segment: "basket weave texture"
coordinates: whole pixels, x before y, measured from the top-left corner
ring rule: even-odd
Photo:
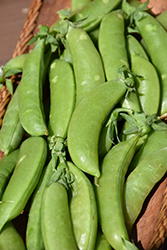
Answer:
[[[164,250],[164,242],[167,237],[167,178],[164,179],[159,185],[150,199],[146,206],[146,208],[142,215],[137,222],[135,226],[135,232],[132,237],[134,241],[139,247],[139,249],[150,250]],[[19,38],[18,42],[14,51],[12,57],[14,57],[27,52],[31,49],[31,46],[26,46],[27,43],[33,36],[37,31],[39,24],[51,25],[59,17],[55,14],[59,9],[64,8],[70,7],[70,0],[57,1],[55,0],[32,0],[27,17]],[[0,126],[1,128],[2,121],[9,102],[11,98],[10,94],[4,85],[0,92]],[[157,12],[160,13],[160,6],[162,9],[163,10],[167,9],[167,0],[150,0],[150,4],[154,7],[154,13],[156,13],[155,5],[157,4],[158,8],[159,8]],[[12,81],[15,87],[18,84],[20,79],[16,76],[12,76]],[[0,151],[0,158],[3,158],[3,153]],[[161,7],[159,3],[160,2],[162,3]],[[144,246],[140,248],[140,245]],[[140,1],[145,2],[145,0]]]

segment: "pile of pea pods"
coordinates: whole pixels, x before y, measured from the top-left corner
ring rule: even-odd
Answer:
[[[27,45],[34,44],[33,49],[29,52],[11,59],[1,68],[0,85],[6,85],[11,92],[12,96],[5,114],[0,132],[0,150],[4,153],[4,157],[0,160],[0,250],[7,250],[78,250],[132,250],[139,249],[130,237],[132,229],[142,209],[143,203],[157,182],[163,178],[167,169],[167,125],[165,121],[167,114],[167,34],[165,25],[167,18],[166,11],[155,18],[148,7],[148,2],[142,3],[136,0],[110,0],[106,1],[96,0],[71,0],[71,8],[58,11],[59,20],[50,27],[41,24],[38,33],[34,35]],[[13,224],[13,220],[28,209],[25,240],[19,233]],[[13,75],[20,76],[20,82],[15,90],[11,80]]]

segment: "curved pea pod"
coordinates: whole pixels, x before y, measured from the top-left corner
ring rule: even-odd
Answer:
[[[151,154],[161,149],[162,148],[166,147],[167,143],[167,130],[161,131],[152,130],[148,135],[148,136],[144,143],[138,152],[135,156],[130,164],[129,168],[129,172],[130,171],[134,170],[137,166],[143,159],[147,157]]]
[[[120,81],[109,81],[100,85],[88,93],[82,100],[78,105],[74,111],[70,122],[67,136],[67,140],[69,152],[73,162],[83,171],[97,177],[101,176],[100,175],[99,167],[98,144],[101,129],[105,121],[108,114],[113,108],[120,100],[126,92],[126,86]]]
[[[139,55],[135,53],[132,53],[131,56],[132,71],[136,74],[136,87],[141,105],[143,111],[147,116],[158,113],[160,106],[160,94],[161,96],[160,89],[160,83],[158,75],[156,70],[152,63]]]
[[[144,202],[146,198],[156,183],[163,177],[167,170],[167,147],[165,147],[151,154],[147,157],[142,160],[138,165],[130,174],[127,179],[125,183],[124,190],[124,207],[125,219],[128,230],[131,231],[132,226],[137,218],[142,208]]]
[[[105,15],[100,24],[99,33],[99,49],[103,62],[107,80],[112,80],[118,78],[118,69],[122,67],[124,65],[128,67],[129,67],[125,40],[124,29],[125,25],[124,20],[124,14],[122,10],[121,9],[117,9]]]
[[[2,126],[0,132],[0,150],[6,155],[17,148],[21,142],[22,138],[23,138],[24,130],[21,124],[19,115],[18,106],[18,90],[17,88],[13,95],[11,100],[10,101],[7,109],[3,119]]]
[[[0,200],[1,198],[3,193],[10,178],[16,165],[18,157],[19,149],[17,149],[15,150],[6,156],[3,157],[0,161]]]
[[[42,101],[42,91],[43,79],[44,75],[43,70],[45,70],[44,63],[44,56],[45,40],[41,38],[37,43],[33,50],[29,54],[24,63],[23,68],[23,72],[21,80],[19,85],[18,92],[18,103],[20,120],[23,127],[27,133],[34,136],[47,135],[48,133],[45,120]]]
[[[147,54],[138,40],[133,36],[129,34],[126,38],[127,44],[128,58],[129,56],[130,63],[131,65],[131,56],[134,52],[135,53],[148,60],[150,59],[148,58]]]
[[[82,29],[87,30],[85,31],[90,31],[96,27],[100,22],[105,15],[111,11],[115,9],[121,4],[121,0],[109,0],[107,1],[95,0],[93,1],[92,1],[85,6],[80,9],[77,10],[72,13],[72,15],[70,19],[72,22],[76,22],[82,20],[80,19],[86,18],[81,25]]]
[[[45,189],[53,173],[54,169],[53,163],[54,165],[57,163],[57,156],[55,156],[55,160],[54,163],[52,158],[47,166],[44,169],[40,178],[40,180],[35,190],[33,195],[29,213],[26,231],[26,244],[27,250],[42,250],[44,249],[44,245],[43,240],[41,228],[41,211],[43,195],[45,191]]]
[[[50,136],[54,135],[59,137],[66,138],[68,126],[69,124],[74,107],[75,103],[75,83],[74,74],[71,65],[67,62],[61,59],[57,59],[51,62],[49,73],[50,89],[50,106],[49,123],[48,127],[49,133]]]
[[[143,13],[143,17],[139,20],[135,20],[135,23],[145,43],[150,55],[152,63],[153,63],[158,72],[159,78],[160,76],[161,92],[161,98],[160,109],[159,114],[161,115],[167,112],[167,45],[166,47],[167,41],[167,35],[166,31],[160,23],[153,16],[148,13]]]
[[[125,176],[129,165],[135,153],[136,145],[139,139],[139,136],[135,136],[126,141],[121,142],[112,147],[110,151],[106,155],[101,163],[101,175],[98,181],[98,185],[95,186],[95,191],[97,200],[97,204],[99,216],[99,222],[103,233],[106,239],[109,243],[114,249],[128,249],[137,249],[132,243],[131,245],[129,238],[124,219],[124,213],[122,208],[123,188],[123,184],[125,180]],[[129,242],[129,246],[126,245],[125,242]]]
[[[104,235],[101,231],[102,230],[98,230],[97,239],[96,243],[95,250],[112,250],[111,246],[110,245],[106,239]]]
[[[18,159],[16,166],[8,184],[3,194],[1,203],[0,204],[0,232],[5,223],[17,217],[23,210],[36,186],[38,183],[46,159],[47,153],[47,148],[46,141],[41,137],[30,137],[21,143],[19,152]]]
[[[105,77],[101,58],[93,42],[87,33],[87,32],[81,29],[75,28],[71,28],[68,32],[66,38],[67,36],[67,41],[69,45],[71,53],[76,83],[76,106],[88,92],[104,82],[105,81]]]
[[[23,66],[24,62],[27,57],[29,53],[25,53],[23,54],[22,54],[10,59],[3,67],[2,65],[3,74],[5,77],[9,77],[15,74],[22,72],[23,68]]]
[[[11,250],[15,249],[20,250],[26,250],[23,240],[20,235],[17,231],[12,223],[13,222],[9,222],[7,223],[6,223],[2,230],[0,234],[0,249],[3,250]]]
[[[83,172],[72,163],[71,162],[67,162],[70,171],[71,171],[74,176],[74,182],[70,185],[72,185],[72,189],[71,190],[72,196],[70,200],[70,210],[72,223],[75,237],[77,244],[79,249],[86,250],[94,250],[96,240],[97,232],[98,221],[97,216],[97,210],[95,196],[93,187],[91,182],[90,181]]]
[[[60,249],[63,250],[69,249],[70,250],[78,250],[73,232],[68,201],[68,198],[66,188],[61,183],[55,182],[46,188],[44,193],[42,206],[41,217],[42,232],[44,243],[45,249],[48,250]]]

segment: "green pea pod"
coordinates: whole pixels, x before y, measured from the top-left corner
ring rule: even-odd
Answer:
[[[124,64],[127,68],[129,66],[126,47],[125,40],[124,29],[125,25],[124,20],[124,14],[122,10],[121,9],[117,9],[105,15],[101,22],[99,32],[99,50],[102,57],[103,62],[107,80],[112,80],[118,78],[118,69],[122,67]]]
[[[99,54],[93,42],[87,33],[87,32],[81,29],[75,28],[71,28],[68,32],[67,37],[67,41],[69,45],[72,57],[72,59],[74,71],[76,82],[76,106],[88,92],[105,81],[105,77],[102,62]]]
[[[126,92],[126,88],[125,84],[120,81],[109,81],[100,85],[88,93],[82,100],[78,105],[74,111],[70,122],[67,136],[67,140],[69,152],[73,162],[80,168],[85,172],[97,177],[100,176],[98,156],[98,143],[101,129],[105,121],[107,116],[112,109],[120,100]]]
[[[136,74],[136,87],[141,105],[143,111],[147,116],[158,113],[160,106],[160,83],[158,75],[156,70],[152,63],[139,55],[135,53],[132,53],[131,56],[132,71]]]
[[[131,63],[131,56],[134,52],[135,53],[148,60],[149,60],[149,59],[145,51],[139,41],[133,36],[129,34],[128,36],[127,34],[126,40],[127,46],[128,56]]]
[[[23,138],[24,130],[21,124],[19,116],[18,105],[18,90],[17,88],[15,92],[12,97],[12,98],[9,103],[8,107],[4,116],[1,129],[0,132],[0,150],[6,155],[17,148],[21,142],[22,138]]]
[[[84,30],[89,31],[95,28],[100,22],[105,15],[114,9],[115,9],[121,4],[121,0],[107,0],[109,1],[94,0],[89,3],[83,8],[80,9],[76,11],[75,10],[70,19],[72,22],[76,22],[82,20],[80,19],[86,18],[81,25],[83,26],[81,26]]]
[[[20,235],[17,231],[12,223],[13,222],[9,222],[7,223],[6,223],[2,230],[0,234],[0,249],[3,250],[11,250],[15,249],[20,250],[26,250],[23,240]]]
[[[122,207],[123,189],[123,185],[128,167],[135,153],[136,144],[140,138],[137,136],[135,136],[130,139],[119,143],[112,147],[108,154],[104,158],[101,164],[101,175],[98,181],[98,185],[95,186],[95,191],[97,199],[97,203],[99,214],[99,222],[101,226],[102,231],[107,240],[114,249],[122,250],[124,249],[129,250],[129,248],[124,244],[124,240],[129,241],[129,236],[125,224],[124,220],[124,216]],[[132,243],[131,245],[132,249],[137,249]]]
[[[162,12],[156,16],[156,20],[167,30],[167,10],[166,10]]]
[[[128,230],[131,231],[132,226],[137,218],[140,212],[144,202],[146,198],[156,183],[163,177],[166,172],[167,166],[167,147],[165,147],[151,154],[147,157],[142,160],[138,165],[130,174],[127,179],[125,183],[124,190],[124,207],[125,219]]]
[[[23,210],[27,202],[35,188],[39,180],[46,158],[47,154],[47,148],[46,141],[41,137],[30,137],[21,143],[19,152],[18,159],[16,166],[8,184],[3,194],[1,203],[0,204],[0,231],[1,231],[5,223],[17,217]]]
[[[65,187],[61,183],[55,182],[46,188],[44,193],[42,207],[41,218],[42,232],[44,243],[45,249],[48,250],[52,250],[56,249],[67,250],[65,249],[72,250],[78,250],[73,232],[69,208],[67,192]]]
[[[102,230],[98,230],[97,239],[96,243],[95,250],[110,250],[112,249],[110,245],[106,239],[104,235],[101,231]]]
[[[0,161],[0,200],[2,196],[8,182],[12,174],[17,162],[18,157],[19,149],[16,149],[7,156],[4,156]]]
[[[67,162],[69,169],[73,174],[75,179],[73,183],[71,184],[72,186],[71,193],[72,191],[72,197],[70,201],[70,206],[71,218],[75,237],[78,247],[81,250],[94,250],[96,240],[97,232],[98,221],[97,218],[97,210],[95,197],[94,190],[92,184],[83,172],[72,163],[71,162]]]
[[[89,32],[88,33],[89,35],[96,47],[98,50],[98,46],[99,34],[99,26],[96,27],[96,28]]]
[[[31,203],[30,208],[28,219],[26,231],[26,244],[27,250],[42,250],[44,249],[44,245],[43,240],[41,228],[41,211],[43,195],[46,187],[53,173],[54,169],[53,164],[57,164],[57,156],[55,156],[55,161],[54,163],[52,158],[45,168],[44,168],[41,178],[40,176],[40,181],[34,192]]]
[[[158,21],[153,16],[148,13],[143,13],[143,17],[139,20],[136,19],[135,23],[140,33],[143,38],[150,55],[152,62],[157,70],[160,78],[161,86],[161,97],[160,112],[159,110],[160,115],[161,115],[167,112],[167,45],[166,47],[167,41],[167,35],[166,31]]]
[[[108,126],[103,126],[103,128],[101,130],[99,138],[98,151],[99,156],[99,160],[100,160],[105,156],[112,146],[113,143],[111,139],[109,134],[109,130]]]
[[[24,62],[27,57],[29,53],[26,53],[22,54],[10,59],[2,68],[3,72],[3,74],[5,77],[9,77],[15,74],[23,72],[22,71]]]
[[[151,154],[161,149],[162,148],[166,147],[167,143],[167,130],[160,131],[152,130],[148,135],[148,136],[144,143],[137,154],[136,154],[129,167],[129,172],[130,172],[135,169],[140,162],[145,158],[149,156]]]
[[[43,135],[47,135],[48,133],[47,129],[43,110],[42,99],[42,85],[43,81],[42,76],[44,76],[43,71],[45,69],[44,64],[44,57],[45,39],[40,39],[25,61],[23,67],[23,72],[20,84],[19,85],[18,100],[19,114],[21,123],[26,132],[31,135],[38,136]]]
[[[53,61],[52,62],[49,69],[50,91],[50,105],[49,126],[48,124],[49,135],[54,135],[59,137],[66,138],[67,132],[68,127],[74,107],[75,103],[75,85],[74,74],[71,65],[67,62],[61,59],[57,59]]]
[[[92,1],[90,0],[71,0],[71,10],[73,11],[81,7],[82,7]]]

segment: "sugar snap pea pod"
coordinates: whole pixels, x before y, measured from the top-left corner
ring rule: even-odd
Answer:
[[[17,163],[13,173],[7,186],[3,194],[1,203],[0,204],[0,232],[5,223],[17,217],[23,210],[35,188],[38,183],[42,170],[46,160],[47,152],[47,145],[45,140],[41,137],[30,137],[23,141],[20,147]]]
[[[135,23],[140,33],[143,38],[149,52],[151,59],[152,62],[156,68],[158,72],[160,78],[161,86],[161,91],[162,89],[161,95],[160,112],[159,110],[160,115],[161,115],[167,112],[167,45],[166,47],[167,41],[167,33],[165,29],[162,26],[153,16],[148,13],[145,12],[140,20],[135,19]]]
[[[16,165],[18,157],[19,149],[17,149],[15,150],[6,156],[3,157],[0,161],[0,200],[1,198],[3,193],[10,178]]]
[[[44,57],[45,39],[40,39],[37,43],[33,50],[29,54],[24,63],[23,68],[23,72],[20,84],[19,83],[18,100],[19,114],[21,123],[26,132],[31,135],[38,136],[43,135],[47,135],[48,133],[47,129],[43,110],[42,99],[42,82],[43,82],[42,78],[44,67]]]
[[[29,213],[26,231],[26,244],[27,250],[32,250],[30,249],[36,250],[40,250],[44,249],[44,245],[43,240],[41,228],[41,214],[42,200],[45,189],[53,173],[54,169],[53,165],[57,163],[57,156],[55,156],[55,160],[53,164],[53,158],[51,159],[47,166],[44,169],[38,185],[35,190],[33,195]]]
[[[10,59],[3,67],[2,65],[3,75],[7,77],[14,75],[14,74],[22,72],[24,62],[27,57],[29,53],[26,53],[22,54]]]
[[[162,12],[156,16],[156,20],[167,30],[167,10],[166,10]]]
[[[90,0],[72,0],[71,3],[71,10],[73,11],[77,9],[78,8],[82,7],[92,1]]]
[[[99,53],[96,48],[93,42],[87,33],[87,32],[81,29],[75,28],[71,28],[68,32],[67,37],[67,41],[69,45],[72,57],[72,59],[74,71],[76,82],[76,107],[78,104],[87,93],[92,89],[105,81],[105,77],[102,62]]]
[[[81,26],[84,30],[89,31],[95,28],[100,22],[105,15],[111,11],[115,9],[121,4],[121,0],[112,0],[104,1],[98,0],[94,0],[89,3],[83,8],[79,9],[78,11],[74,11],[75,13],[71,16],[70,20],[74,22],[76,22],[84,18],[86,18],[82,24],[82,26]]]
[[[157,114],[159,110],[160,106],[160,83],[158,75],[156,70],[152,63],[135,53],[131,53],[132,65],[132,70],[136,75],[136,79],[137,85],[136,87],[141,105],[143,112],[147,115]]]
[[[23,240],[20,235],[17,231],[12,223],[13,222],[7,222],[3,228],[3,229],[0,234],[0,249],[3,250],[11,250],[15,249],[20,250],[26,250],[25,245],[23,241]]]
[[[124,26],[125,28],[124,19],[124,15],[122,10],[121,9],[117,9],[105,15],[101,22],[99,32],[99,49],[103,62],[107,80],[112,80],[118,78],[118,72],[117,74],[118,69],[122,67],[124,65],[128,67],[130,67],[129,66],[126,47],[125,41]]]
[[[110,137],[109,132],[109,127],[104,125],[102,129],[101,130],[99,138],[98,151],[99,156],[99,160],[101,160],[106,154],[110,149],[111,148],[113,143]]]
[[[129,34],[129,36],[128,34],[126,38],[127,42],[127,47],[128,55],[131,62],[131,56],[134,52],[135,53],[148,60],[149,60],[149,59],[145,51],[139,41],[133,36]]]
[[[146,198],[156,183],[163,177],[167,170],[167,147],[165,147],[151,154],[147,157],[142,160],[138,165],[130,174],[127,179],[125,183],[124,192],[124,205],[125,219],[128,230],[130,231],[141,210],[141,209]]]
[[[73,70],[70,64],[64,60],[60,59],[57,59],[53,60],[50,66],[49,72],[50,90],[50,106],[49,123],[48,127],[49,133],[50,136],[54,135],[65,139],[67,134],[67,131],[70,119],[74,108],[75,102],[75,83]]]
[[[97,205],[99,213],[99,222],[103,233],[107,240],[114,249],[122,250],[125,249],[138,249],[130,242],[127,230],[125,224],[123,211],[122,207],[123,189],[123,184],[125,179],[125,175],[128,167],[135,153],[136,144],[139,138],[138,136],[135,136],[130,139],[119,143],[112,147],[108,154],[104,158],[101,164],[101,175],[98,181],[98,186],[95,186],[95,191],[97,199]]]
[[[74,177],[74,182],[70,185],[72,185],[71,193],[72,191],[72,196],[70,200],[70,210],[72,223],[75,237],[77,244],[79,249],[86,250],[94,250],[95,245],[96,241],[98,221],[97,218],[97,210],[95,196],[93,187],[91,182],[90,181],[82,171],[72,163],[71,162],[67,162],[70,171],[73,173]]]
[[[110,250],[112,249],[110,245],[106,239],[104,235],[101,231],[100,228],[98,231],[96,244],[95,249],[96,250]]]
[[[67,136],[67,140],[69,152],[73,162],[80,168],[84,171],[94,176],[98,177],[100,176],[98,156],[98,145],[99,137],[102,126],[105,121],[107,115],[112,109],[120,100],[126,92],[126,87],[124,83],[120,81],[109,81],[100,85],[88,93],[82,100],[78,105],[74,111],[70,122]]]
[[[135,156],[130,164],[129,169],[130,172],[135,169],[140,162],[145,158],[149,156],[151,154],[161,149],[162,148],[166,147],[167,143],[167,132],[165,129],[164,131],[152,130],[148,135],[148,136],[144,143],[137,154]]]
[[[18,107],[18,90],[17,88],[13,95],[11,100],[10,101],[7,109],[3,119],[2,126],[0,132],[0,150],[6,155],[10,152],[16,149],[19,145],[23,137],[24,131],[20,121]]]
[[[48,250],[52,250],[56,249],[67,250],[65,249],[72,250],[76,250],[78,249],[73,232],[71,220],[67,193],[66,189],[64,185],[58,182],[55,182],[46,188],[44,193],[42,207],[41,218],[42,228],[42,232],[44,243],[45,249]]]

